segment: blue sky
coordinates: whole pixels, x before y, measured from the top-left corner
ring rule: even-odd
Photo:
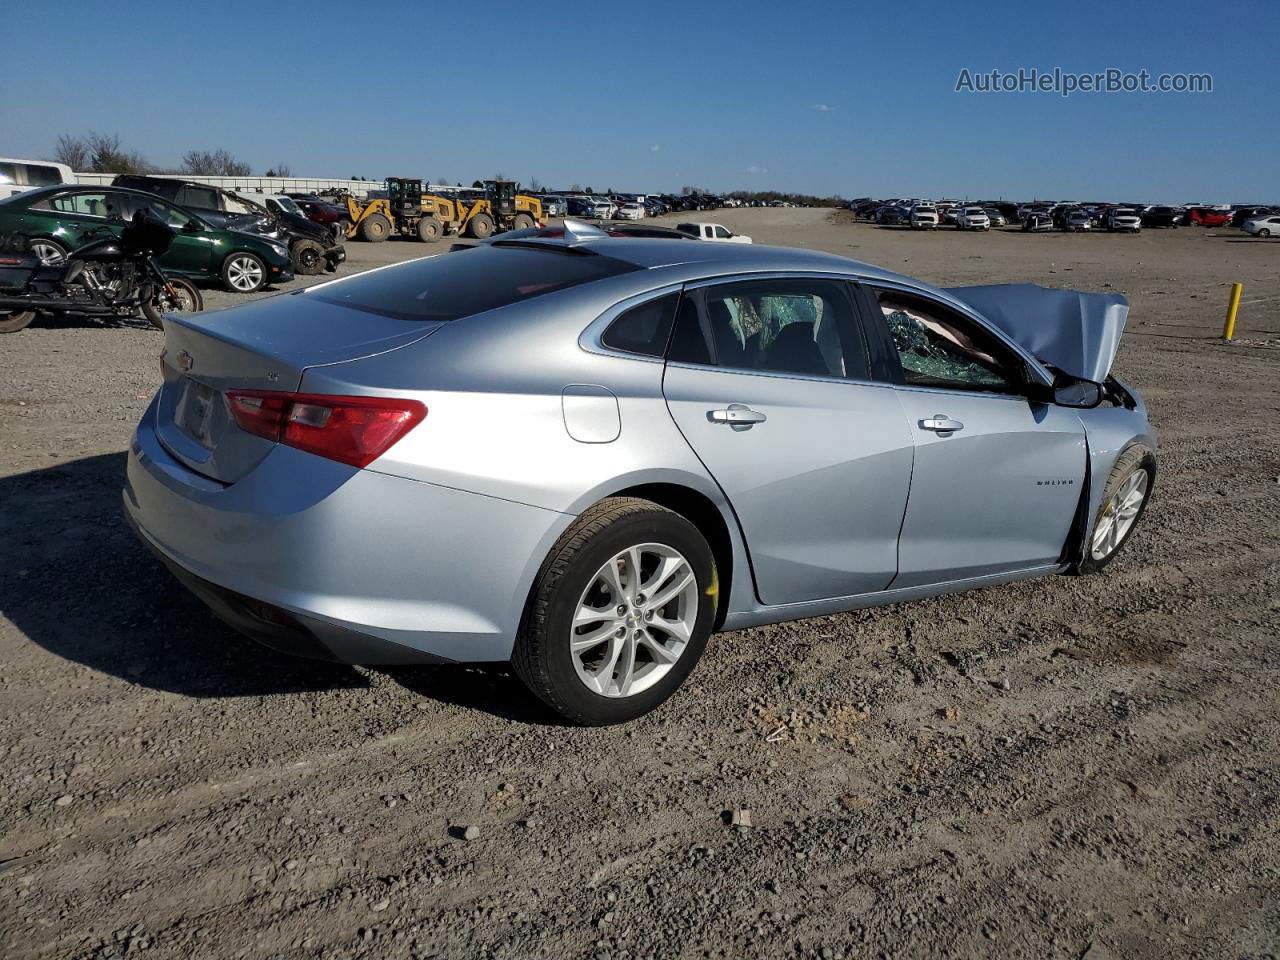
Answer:
[[[783,189],[850,196],[1056,197],[1181,202],[1280,201],[1280,84],[1275,75],[1280,3],[1262,2],[887,3],[736,2],[458,3],[151,3],[70,3],[54,7],[22,2],[5,11],[7,60],[0,103],[0,155],[48,157],[59,132],[111,131],[156,163],[175,165],[186,149],[225,147],[259,171],[281,161],[297,174],[330,177],[399,175],[465,181],[500,174],[562,187],[577,183],[600,190]],[[959,72],[1056,67],[1082,73],[1108,68],[1213,74],[1211,94],[956,94]]]

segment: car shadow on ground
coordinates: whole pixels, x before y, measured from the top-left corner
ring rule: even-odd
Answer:
[[[216,620],[135,538],[122,516],[121,497],[126,455],[117,452],[0,478],[0,539],[5,556],[0,584],[0,612],[34,643],[66,659],[146,687],[193,697],[253,696],[369,686],[365,677],[352,667],[287,657],[261,647]]]
[[[534,697],[506,664],[452,665],[381,668],[383,672],[409,691],[420,696],[461,707],[485,712],[515,723],[543,726],[565,726],[570,725]]]
[[[50,314],[40,313],[33,320],[28,329],[62,330],[91,328],[114,329],[129,329],[154,332],[158,329],[143,317],[105,317],[71,313]]]
[[[197,698],[256,696],[371,687],[366,673],[350,666],[292,657],[267,649],[226,626],[174,579],[154,555],[138,542],[123,517],[121,499],[126,455],[116,452],[0,478],[0,544],[4,545],[3,575],[0,579],[0,612],[32,642],[63,658],[144,687]],[[379,668],[381,672],[415,694],[522,723],[559,724],[559,719],[532,696],[505,665],[455,665]]]

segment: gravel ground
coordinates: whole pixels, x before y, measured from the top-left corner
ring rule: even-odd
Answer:
[[[1280,949],[1280,591],[1280,363],[1280,242],[1253,242],[1234,231],[1166,230],[1132,236],[922,233],[856,224],[831,210],[742,210],[706,216],[764,241],[821,247],[943,283],[1026,281],[1125,292],[1134,306],[1116,371],[1143,392],[1163,445],[1154,501],[1122,558],[1099,577],[1040,580],[907,605],[718,635],[686,688],[658,712],[626,727],[585,730],[558,726],[504,670],[460,668],[360,669],[283,659],[222,628],[136,544],[120,518],[119,493],[126,441],[154,386],[161,335],[142,324],[42,323],[0,343],[0,956],[25,957],[553,957],[1275,957]],[[352,244],[346,272],[424,253],[418,243]],[[1216,338],[1231,280],[1246,284],[1238,342],[1225,346]],[[212,292],[211,308],[239,300]]]

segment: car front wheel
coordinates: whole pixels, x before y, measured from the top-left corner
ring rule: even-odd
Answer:
[[[255,254],[240,252],[227,257],[222,270],[222,278],[225,286],[230,292],[246,294],[256,292],[266,284],[267,272],[265,262]]]
[[[681,685],[701,657],[714,622],[718,592],[714,557],[705,539],[687,519],[648,500],[610,497],[583,513],[556,543],[539,572],[526,608],[513,655],[513,667],[531,691],[565,719],[585,726],[629,721],[658,707]]]
[[[1155,457],[1150,448],[1138,443],[1124,452],[1117,460],[1104,489],[1100,508],[1091,528],[1081,559],[1071,572],[1087,574],[1101,570],[1116,557],[1131,535],[1143,513],[1151,495],[1155,473]]]

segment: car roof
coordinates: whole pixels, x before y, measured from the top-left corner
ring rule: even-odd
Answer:
[[[214,229],[221,229],[212,225],[197,212],[183,205],[151,192],[110,184],[65,184],[55,185],[27,190],[13,196],[33,200],[48,195],[73,191],[110,191],[121,194],[137,196],[160,201],[181,211],[185,214]]]
[[[711,269],[747,272],[782,271],[827,272],[856,275],[871,279],[892,280],[916,286],[928,287],[921,282],[863,262],[813,250],[757,244],[727,244],[647,237],[605,237],[577,243],[567,243],[562,239],[529,238],[521,243],[580,247],[648,270],[681,265],[704,265]]]

